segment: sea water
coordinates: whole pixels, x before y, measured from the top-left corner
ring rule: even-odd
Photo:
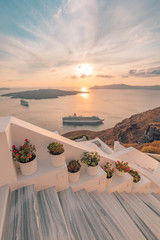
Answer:
[[[29,103],[29,107],[22,106],[20,103],[20,99],[13,99],[9,97],[0,97],[0,116],[14,116],[23,120],[52,131],[57,131],[61,134],[71,131],[85,129],[96,131],[100,131],[112,127],[117,123],[130,116],[147,110],[155,108],[160,106],[160,91],[146,90],[123,90],[97,89],[88,90],[90,93],[83,93],[75,95],[69,96],[65,96],[53,99],[32,100],[27,100]],[[63,126],[62,117],[72,115],[75,113],[78,115],[87,116],[98,116],[104,119],[104,123],[98,126]],[[12,89],[9,91],[0,91],[0,94],[14,91]],[[18,89],[19,92],[23,89]]]

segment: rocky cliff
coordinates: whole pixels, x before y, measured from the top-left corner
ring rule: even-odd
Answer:
[[[155,140],[160,140],[160,107],[159,107],[152,110],[149,110],[145,112],[131,116],[130,118],[125,119],[117,124],[112,128],[97,132],[95,132],[87,130],[83,130],[75,131],[64,134],[65,137],[68,137],[75,136],[83,134],[88,135],[90,139],[92,139],[96,137],[98,137],[103,141],[110,146],[113,146],[114,141],[118,140],[119,141],[124,144],[132,143],[136,143],[140,144],[146,142],[151,142]]]

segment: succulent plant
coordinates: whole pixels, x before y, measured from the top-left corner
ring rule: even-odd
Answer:
[[[137,171],[135,171],[131,169],[129,172],[129,173],[133,178],[133,182],[135,183],[139,182],[141,178]]]
[[[79,160],[71,160],[68,165],[67,168],[68,166],[68,172],[73,173],[75,173],[79,171],[81,167],[81,164],[80,166]]]
[[[47,148],[48,148],[50,154],[54,155],[58,155],[64,152],[64,149],[63,144],[61,144],[57,142],[53,142],[49,144]]]
[[[100,161],[100,157],[98,153],[96,152],[85,152],[81,160],[81,162],[82,162],[88,165],[88,166],[92,166],[93,167],[97,166],[99,161]]]

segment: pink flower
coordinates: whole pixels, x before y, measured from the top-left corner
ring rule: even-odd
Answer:
[[[14,150],[12,151],[15,153],[18,151]]]
[[[18,152],[16,155],[17,156],[19,156]]]
[[[25,141],[28,141],[28,139],[25,139]]]
[[[15,144],[14,146],[13,144],[12,148],[16,148]]]

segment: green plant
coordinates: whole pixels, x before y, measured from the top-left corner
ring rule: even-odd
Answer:
[[[90,152],[92,153],[88,152],[85,152],[83,155],[82,160],[81,158],[81,162],[82,162],[88,165],[88,166],[92,166],[93,167],[97,166],[99,161],[100,161],[100,157],[98,153],[96,152]]]
[[[50,154],[53,155],[58,155],[64,152],[64,149],[63,144],[61,144],[57,142],[53,142],[49,144],[47,148],[48,148]]]
[[[71,160],[67,166],[68,170],[68,172],[73,173],[75,173],[79,171],[81,167],[80,162],[79,164],[79,160]]]
[[[107,163],[101,168],[107,173],[107,178],[111,178],[112,177],[114,172],[114,168],[113,168],[112,164],[109,163],[109,162],[105,162]]]
[[[133,182],[137,183],[138,182],[139,182],[141,178],[137,171],[131,170],[128,172],[133,178]]]
[[[18,148],[14,145],[12,147],[12,156],[14,160],[22,163],[26,163],[31,161],[37,156],[35,155],[36,149],[34,145],[32,147],[32,145],[28,139],[25,139],[24,144]]]
[[[128,166],[128,162],[120,161],[122,162],[118,161],[115,163],[115,165],[116,169],[121,172],[129,172],[130,171],[130,167]]]

